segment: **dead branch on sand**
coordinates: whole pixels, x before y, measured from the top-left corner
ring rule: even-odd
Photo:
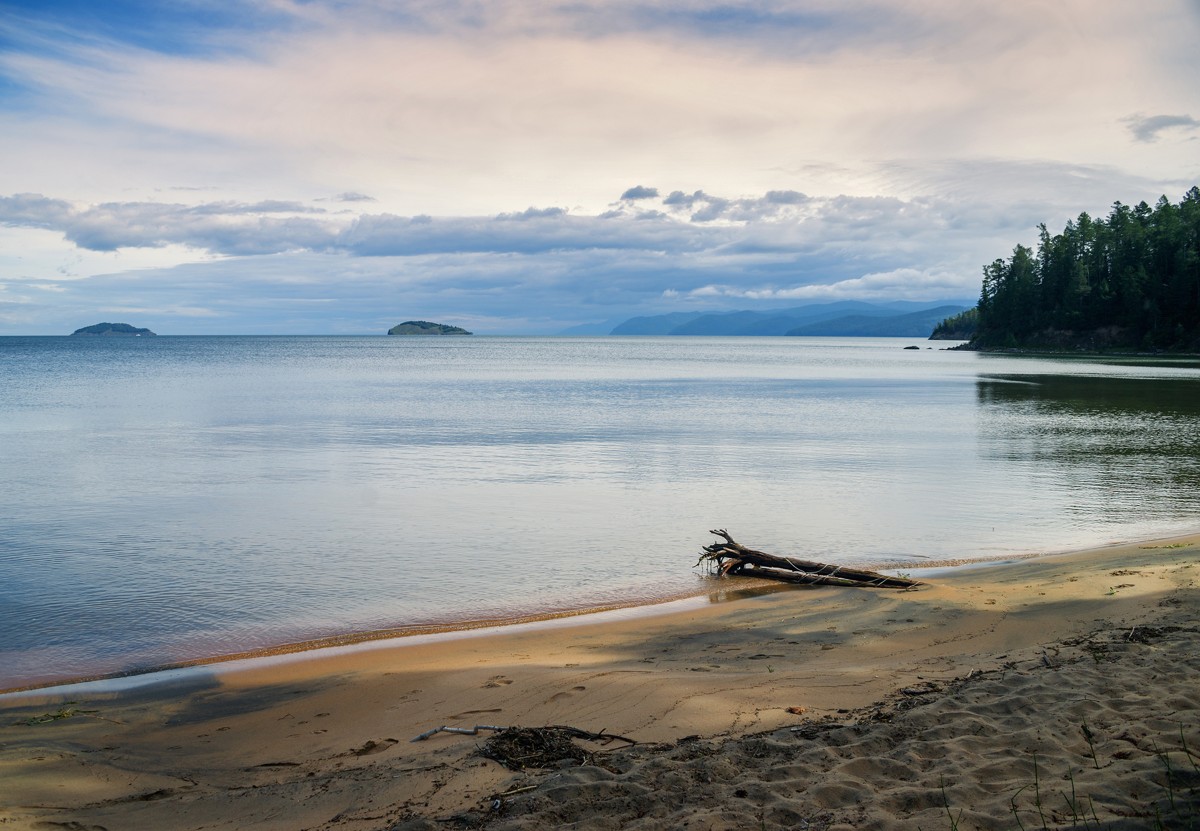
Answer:
[[[873,571],[861,570],[816,562],[776,556],[748,548],[736,542],[725,528],[709,531],[724,540],[704,547],[697,564],[706,563],[718,576],[735,575],[764,578],[794,583],[859,587],[894,588],[912,588],[922,583],[907,578],[887,576]]]

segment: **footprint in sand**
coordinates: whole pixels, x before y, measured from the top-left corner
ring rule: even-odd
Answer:
[[[573,696],[575,694],[586,690],[586,686],[575,686],[570,690],[557,693],[551,696],[547,701],[548,702],[556,701]]]
[[[490,709],[480,709],[464,711],[460,713],[450,716],[448,720],[458,720],[466,718],[470,716],[482,714],[499,713],[503,711],[502,708],[492,708]]]
[[[483,688],[493,688],[511,685],[513,681],[502,675],[497,675],[488,680],[483,686]]]
[[[377,742],[373,740],[368,740],[362,747],[350,750],[349,755],[353,755],[358,757],[376,754],[385,751],[399,741],[390,737]]]

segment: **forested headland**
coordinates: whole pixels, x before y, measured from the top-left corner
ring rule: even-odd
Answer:
[[[1040,225],[1037,251],[1018,244],[1008,260],[998,259],[985,266],[978,309],[945,320],[934,332],[933,338],[970,337],[970,348],[1097,349],[1200,352],[1200,188],[1192,187],[1177,205],[1162,196],[1153,208],[1144,202],[1132,207],[1116,202],[1107,219],[1092,219],[1086,212],[1067,224],[1061,233],[1052,236],[1044,224]]]

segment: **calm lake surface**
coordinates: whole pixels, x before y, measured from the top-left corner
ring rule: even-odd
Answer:
[[[648,601],[706,589],[708,578],[692,568],[709,528],[726,527],[743,543],[770,552],[850,564],[994,557],[1182,533],[1200,527],[1200,366],[1194,361],[1051,359],[903,348],[907,339],[214,337],[103,338],[5,337],[0,349],[0,688],[126,671],[339,634]]]

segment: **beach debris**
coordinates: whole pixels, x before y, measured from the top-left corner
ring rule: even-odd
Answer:
[[[910,578],[889,576],[877,572],[777,556],[748,548],[736,542],[725,528],[709,531],[724,540],[704,547],[696,566],[705,563],[719,576],[734,575],[763,578],[795,583],[855,587],[894,588],[910,589],[923,584]]]
[[[510,728],[500,726],[488,725],[476,725],[470,728],[445,726],[443,725],[424,732],[413,738],[410,742],[416,742],[425,740],[441,732],[466,735],[478,735],[480,730],[502,731]]]
[[[933,681],[922,681],[913,685],[901,688],[897,691],[902,695],[907,696],[923,696],[942,692],[943,689],[941,685]]]
[[[524,728],[514,727],[503,731],[487,739],[480,751],[481,755],[499,763],[510,770],[554,767],[565,760],[581,765],[587,762],[589,754],[571,740],[571,736],[565,731],[552,728]]]
[[[1155,627],[1151,626],[1134,626],[1125,636],[1126,641],[1144,644],[1149,644],[1153,641],[1161,638],[1170,633],[1180,631],[1180,627],[1174,626]]]
[[[489,738],[480,750],[481,755],[498,762],[511,770],[553,767],[567,760],[582,765],[590,762],[594,756],[577,745],[571,740],[580,739],[605,745],[619,740],[631,746],[639,743],[635,740],[603,731],[596,733],[565,725],[553,725],[539,728],[512,727],[504,730]]]
[[[99,710],[86,710],[70,705],[75,702],[68,702],[53,713],[46,713],[32,717],[19,723],[26,726],[32,726],[51,723],[79,716],[105,721],[116,724],[124,723],[98,715]]]
[[[510,789],[502,793],[497,793],[490,796],[491,810],[498,813],[503,813],[507,806],[506,800],[513,796],[531,792],[538,788],[538,784],[533,784]]]
[[[480,749],[480,754],[513,770],[554,766],[563,761],[571,761],[582,765],[592,758],[591,754],[574,744],[574,738],[607,745],[614,741],[622,742],[630,746],[640,744],[637,740],[604,731],[593,732],[566,725],[554,725],[530,728],[487,725],[476,725],[470,728],[442,726],[427,731],[415,737],[412,742],[423,741],[439,733],[450,733],[462,735],[478,735],[481,730],[492,731],[496,734],[488,738]]]
[[[492,794],[489,798],[493,800],[501,800],[513,796],[533,791],[538,788],[538,784],[533,784],[512,788],[501,793]]]
[[[620,741],[632,745],[639,744],[637,740],[610,733],[603,729],[597,733],[566,725],[552,725],[546,727],[530,729],[563,731],[572,737],[607,744],[613,741]],[[479,730],[487,730],[495,732],[501,732],[520,728],[491,725],[476,725],[470,728],[460,727],[440,726],[424,732],[413,738],[411,742],[423,741],[441,732],[464,735],[478,735]]]

